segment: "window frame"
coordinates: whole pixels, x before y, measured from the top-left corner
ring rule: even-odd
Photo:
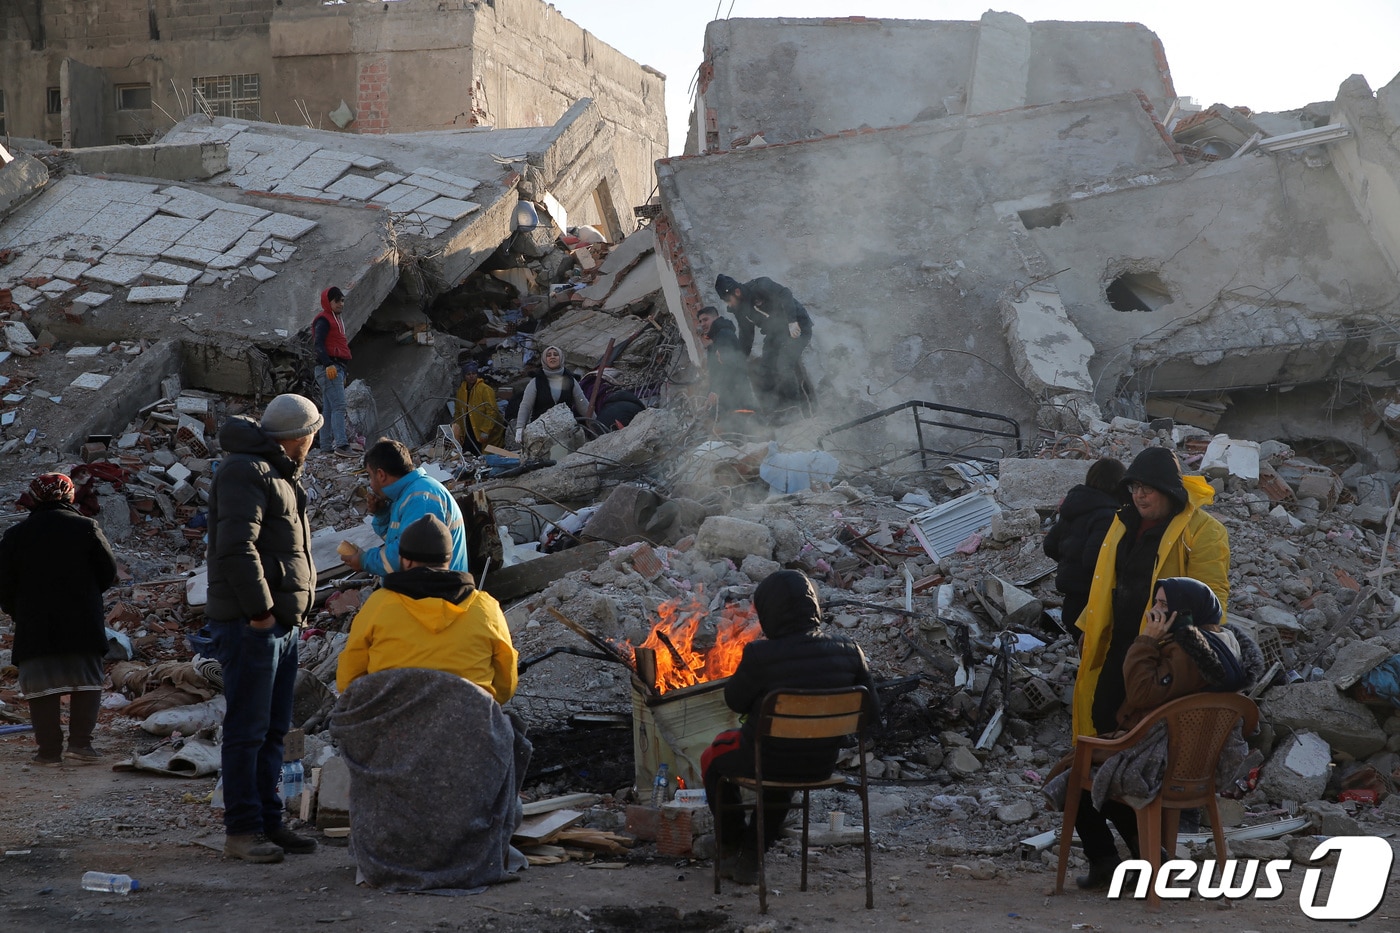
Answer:
[[[149,82],[132,83],[114,85],[115,101],[115,109],[119,112],[141,112],[153,110],[153,88]],[[124,93],[132,91],[142,91],[146,92],[147,101],[145,106],[126,106],[124,100]]]

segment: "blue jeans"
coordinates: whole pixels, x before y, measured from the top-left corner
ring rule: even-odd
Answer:
[[[212,653],[222,665],[227,710],[223,724],[222,771],[225,804],[224,823],[228,835],[267,833],[281,827],[283,805],[276,788],[282,773],[284,737],[291,724],[297,663],[297,630],[278,627],[264,632],[253,628],[241,619],[230,622],[209,622],[214,638]]]
[[[346,378],[344,369],[337,365],[337,376],[333,381],[326,378],[324,367],[316,366],[316,379],[321,395],[324,421],[320,433],[320,446],[323,451],[329,451],[336,447],[342,447],[348,445],[345,409],[345,382]]]

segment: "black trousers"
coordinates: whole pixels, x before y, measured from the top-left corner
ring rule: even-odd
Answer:
[[[738,805],[742,799],[737,785],[719,780],[722,776],[753,777],[753,757],[751,752],[742,752],[737,749],[714,758],[703,775],[708,802],[716,821],[719,838],[727,849],[739,846],[757,853],[757,831],[756,812],[728,808]],[[772,847],[780,837],[783,824],[792,804],[792,792],[778,790],[764,790],[764,851]]]
[[[28,700],[39,757],[54,761],[61,757],[64,749],[64,739],[61,722],[61,694],[52,694]],[[101,690],[81,690],[70,693],[68,747],[74,749],[90,749],[100,707],[102,695]]]
[[[1080,838],[1086,856],[1091,863],[1118,859],[1118,851],[1108,824],[1111,820],[1128,847],[1130,858],[1139,857],[1136,812],[1126,804],[1115,800],[1107,800],[1102,810],[1094,807],[1090,792],[1084,789],[1081,793],[1079,809],[1076,817],[1075,828]]]

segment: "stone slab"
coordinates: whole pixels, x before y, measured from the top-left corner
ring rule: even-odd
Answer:
[[[165,259],[186,261],[203,265],[207,265],[222,255],[219,251],[177,244],[159,254]]]
[[[469,197],[476,186],[475,181],[470,185],[457,184],[432,176],[420,171],[410,175],[403,184],[409,185],[432,192],[445,197],[457,199],[465,199]]]
[[[187,285],[193,283],[203,271],[167,262],[156,262],[146,269],[144,275],[167,282]]]
[[[296,240],[317,226],[318,222],[282,213],[275,213],[258,221],[251,229],[258,231],[265,232],[272,236],[282,240],[292,241]]]
[[[73,387],[94,390],[102,389],[112,377],[107,375],[98,373],[85,372],[73,380],[70,384]]]
[[[222,253],[234,245],[257,221],[246,214],[221,208],[211,214],[177,241],[176,246],[185,246],[211,250]]]
[[[73,299],[73,303],[83,305],[92,308],[96,308],[110,300],[111,295],[99,292],[86,292]]]
[[[405,213],[411,211],[437,198],[439,194],[409,184],[405,182],[391,186],[375,200],[386,208],[397,213]]]
[[[119,286],[129,285],[138,280],[150,263],[147,259],[139,257],[121,257],[90,267],[82,276],[91,280]]]
[[[176,302],[183,300],[187,294],[188,286],[183,284],[177,285],[133,287],[128,294],[127,301],[131,303],[153,303]]]
[[[454,222],[481,208],[478,203],[443,197],[427,203],[418,208],[419,212]]]
[[[996,499],[1005,509],[1014,510],[1032,508],[1042,512],[1053,512],[1071,487],[1083,483],[1090,463],[1085,461],[1007,458],[999,461],[999,486],[995,494]]]
[[[260,282],[264,282],[269,280],[277,275],[276,271],[272,270],[261,264],[254,264],[249,267],[249,271],[253,278]]]
[[[216,210],[226,205],[221,200],[188,189],[176,187],[169,187],[162,190],[164,194],[170,195],[171,199],[160,208],[163,213],[196,220],[203,220]]]
[[[326,192],[338,194],[351,199],[366,201],[372,200],[375,195],[389,187],[388,183],[358,175],[347,174],[326,187]]]

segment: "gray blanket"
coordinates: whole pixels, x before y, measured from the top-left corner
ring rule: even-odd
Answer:
[[[397,669],[358,677],[338,700],[329,723],[350,772],[351,851],[363,880],[385,890],[463,893],[513,878],[510,839],[522,818],[519,794],[532,746],[487,692],[458,676],[424,669]]]
[[[1164,720],[1153,726],[1136,745],[1115,754],[1094,768],[1091,795],[1094,806],[1100,810],[1108,799],[1123,799],[1138,808],[1157,796],[1160,791],[1165,771],[1167,747],[1167,728]],[[1234,781],[1248,752],[1240,724],[1236,723],[1231,734],[1226,738],[1216,770],[1216,791],[1227,789]],[[1046,783],[1042,790],[1054,809],[1063,811],[1070,772],[1068,768]]]

